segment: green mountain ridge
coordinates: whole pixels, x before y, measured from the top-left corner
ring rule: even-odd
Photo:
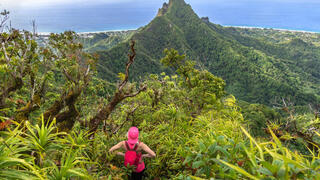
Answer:
[[[287,97],[298,104],[319,103],[320,88],[319,73],[319,64],[320,48],[312,44],[304,42],[300,39],[294,39],[286,43],[275,43],[257,38],[243,35],[233,29],[220,26],[200,19],[190,6],[182,0],[170,0],[168,4],[164,4],[163,8],[159,9],[158,15],[147,25],[141,28],[129,38],[136,41],[137,58],[132,70],[135,79],[143,78],[148,73],[159,73],[163,72],[172,73],[171,69],[166,68],[161,65],[159,60],[163,57],[163,50],[173,48],[186,55],[198,63],[199,68],[205,68],[214,74],[223,78],[227,84],[227,92],[233,94],[239,99],[254,103],[271,104],[276,97]],[[115,80],[118,72],[122,72],[127,58],[128,40],[122,42],[108,50],[97,52],[100,56],[99,67],[99,76],[108,80]]]
[[[134,30],[128,30],[126,31],[112,31],[108,32],[94,33],[80,34],[80,37],[81,41],[84,45],[84,47],[85,51],[89,52],[93,52],[101,50],[107,50],[115,46],[119,43],[128,39],[130,39],[131,35],[136,31]]]
[[[82,36],[70,31],[59,34],[50,34],[44,43],[38,44],[39,39],[35,33],[13,29],[0,35],[2,42],[0,50],[0,179],[16,180],[21,179],[31,180],[48,179],[60,180],[86,179],[90,180],[105,179],[134,179],[135,175],[142,176],[147,175],[142,179],[175,179],[179,180],[200,179],[265,179],[320,179],[320,105],[296,107],[289,101],[275,108],[253,102],[269,103],[276,96],[291,97],[300,104],[314,102],[319,94],[318,49],[312,38],[273,39],[274,34],[268,34],[224,27],[212,23],[206,18],[200,19],[183,0],[172,0],[159,10],[158,16],[149,24],[133,32],[105,32],[98,34],[86,33]],[[146,167],[138,174],[135,167],[126,165],[123,155],[127,149],[124,145],[131,127],[139,128],[140,156]],[[97,77],[97,55],[89,53],[100,49],[100,61],[98,65],[100,73],[105,79],[118,80],[118,84]],[[228,84],[227,91],[252,102],[242,101],[225,92],[226,83],[222,78],[215,76],[211,72],[225,78]],[[5,11],[0,14],[0,19],[5,18],[9,13]],[[126,67],[126,74],[116,74]],[[128,48],[128,40],[135,39],[137,43],[131,42]],[[162,51],[166,47],[179,49],[166,49],[163,56]],[[88,43],[83,46],[78,40]],[[128,81],[129,71],[132,79]],[[190,59],[180,53],[186,53]],[[164,71],[168,73],[153,74]]]

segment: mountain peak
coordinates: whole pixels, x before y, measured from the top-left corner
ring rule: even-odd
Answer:
[[[169,5],[170,4],[164,3],[163,2],[163,7],[161,8],[159,8],[157,16],[162,16],[168,11]]]
[[[202,17],[201,20],[206,23],[210,23],[209,17]]]
[[[169,3],[165,3],[167,2],[163,3],[163,4],[162,8],[159,8],[157,16],[162,16],[166,14],[169,8],[173,6],[182,7],[186,5],[187,5],[184,0],[169,0]]]
[[[184,0],[169,0],[169,4],[176,3],[181,3],[186,4]]]

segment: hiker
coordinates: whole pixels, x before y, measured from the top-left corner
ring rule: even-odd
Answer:
[[[147,145],[140,141],[139,140],[139,131],[137,127],[131,127],[128,132],[127,135],[128,140],[119,142],[118,144],[112,147],[109,151],[110,153],[120,148],[126,149],[126,153],[121,152],[117,152],[117,156],[118,155],[124,156],[125,162],[125,166],[130,165],[132,165],[136,167],[134,171],[129,178],[130,179],[137,180],[141,180],[144,175],[145,165],[143,161],[143,158],[147,157],[151,158],[156,156],[156,155]],[[142,154],[142,151],[146,152],[148,154]]]

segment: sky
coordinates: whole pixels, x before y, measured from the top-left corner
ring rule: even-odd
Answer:
[[[39,8],[43,7],[59,5],[71,5],[80,4],[84,5],[89,4],[103,4],[122,3],[131,2],[135,1],[138,2],[142,2],[143,0],[5,0],[1,0],[0,3],[3,7],[15,8],[28,7],[39,7]],[[156,0],[145,0],[143,1],[158,1]]]
[[[89,4],[106,4],[119,3],[134,2],[138,3],[145,2],[143,3],[149,2],[147,3],[154,2],[166,2],[163,0],[1,0],[0,3],[0,7],[14,8],[35,7],[42,7],[58,5],[67,5],[80,4],[84,5]],[[270,2],[274,1],[275,2],[286,2],[290,3],[294,2],[309,3],[314,3],[319,2],[320,4],[319,0],[269,0]],[[230,1],[235,2],[231,0],[186,0],[186,2],[193,3],[206,3],[217,2],[221,1],[226,2]],[[237,1],[241,3],[243,2],[244,3],[252,1],[262,1],[260,0],[239,0]]]

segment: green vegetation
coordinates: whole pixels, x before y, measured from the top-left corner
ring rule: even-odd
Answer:
[[[98,51],[101,60],[97,62],[97,55],[87,53],[81,43],[81,38],[73,32],[67,32],[60,34],[51,34],[46,45],[39,46],[33,33],[11,29],[0,34],[0,179],[125,179],[131,170],[123,166],[123,157],[108,153],[108,149],[118,142],[125,139],[128,128],[136,125],[140,131],[140,140],[146,143],[158,156],[154,159],[145,159],[147,169],[148,179],[279,179],[320,179],[320,161],[319,148],[320,144],[319,107],[305,104],[318,102],[317,71],[311,71],[317,64],[316,58],[304,61],[300,56],[292,54],[299,51],[311,56],[310,47],[314,53],[312,57],[317,57],[316,46],[298,39],[277,44],[263,43],[258,38],[243,36],[237,40],[237,32],[212,24],[203,23],[182,0],[171,0],[151,23],[131,36],[135,40],[129,44],[126,40],[106,51]],[[294,69],[291,60],[307,65]],[[233,93],[247,101],[237,101]],[[266,47],[284,49],[280,52],[271,50]],[[250,46],[254,43],[261,44],[255,49]],[[157,52],[164,50],[164,56]],[[100,61],[109,58],[115,58],[108,61]],[[252,104],[253,101],[266,104]],[[292,79],[295,73],[298,79]],[[1,16],[8,16],[5,11]],[[222,79],[214,74],[221,74]],[[272,103],[274,108],[267,107]],[[99,75],[95,67],[101,71]],[[305,88],[310,89],[306,94]]]
[[[106,50],[110,49],[119,43],[130,38],[130,36],[136,31],[132,30],[127,30],[129,31],[118,31],[110,32],[92,33],[80,34],[81,40],[81,41],[84,45],[84,50],[87,51],[92,52],[102,50]]]
[[[320,53],[320,48],[315,44],[318,38],[318,34],[306,35],[298,33],[285,34],[282,39],[282,32],[267,30],[256,31],[237,28],[229,28],[220,26],[200,19],[193,11],[190,5],[188,5],[182,0],[171,0],[168,5],[165,4],[156,17],[147,25],[141,28],[131,35],[131,39],[136,40],[137,55],[137,59],[135,64],[132,69],[133,74],[132,79],[138,80],[146,76],[150,73],[160,74],[162,71],[170,74],[174,73],[171,68],[165,68],[159,62],[165,48],[173,48],[195,60],[198,67],[206,69],[215,75],[223,78],[227,83],[226,89],[228,93],[235,95],[238,99],[252,103],[258,103],[268,105],[272,105],[275,99],[284,98],[289,98],[298,105],[306,105],[310,103],[319,104],[320,100],[320,86],[319,75],[320,63],[319,59]],[[108,50],[96,51],[100,56],[98,63],[98,67],[99,77],[114,82],[117,77],[117,73],[121,72],[127,57],[125,51],[128,47],[128,41],[124,41]]]
[[[304,156],[296,151],[292,151],[283,145],[288,141],[294,141],[300,138],[291,136],[294,132],[288,131],[283,136],[279,133],[282,129],[274,125],[267,130],[266,137],[272,137],[272,141],[264,139],[254,140],[242,126],[246,126],[246,122],[241,113],[234,97],[225,93],[225,84],[223,80],[213,75],[208,71],[195,68],[195,62],[187,59],[185,55],[179,55],[176,50],[165,50],[166,56],[160,60],[166,66],[173,68],[177,73],[171,76],[164,73],[160,75],[151,74],[143,83],[148,89],[141,91],[135,95],[122,101],[108,118],[103,119],[92,140],[89,131],[90,126],[84,123],[95,115],[77,114],[77,121],[72,129],[65,128],[67,122],[73,122],[73,117],[66,117],[64,121],[58,122],[60,115],[50,121],[46,121],[44,116],[37,114],[30,114],[24,123],[17,123],[15,118],[9,120],[7,112],[15,113],[17,111],[14,104],[6,104],[6,110],[2,110],[1,145],[1,167],[0,174],[1,178],[12,179],[123,179],[130,170],[123,167],[123,159],[112,154],[108,154],[107,149],[119,141],[124,139],[127,129],[131,126],[138,126],[141,132],[140,139],[154,149],[158,155],[156,159],[147,160],[147,172],[150,179],[159,177],[164,178],[191,179],[215,177],[225,179],[255,179],[268,178],[279,179],[319,178],[320,161],[316,151],[311,149],[318,141],[317,131],[319,118],[295,116],[288,116],[292,119],[284,125],[291,125],[299,122],[298,131],[300,136],[306,138],[311,136],[302,136],[301,133],[312,133],[316,135],[310,139],[304,141],[309,149],[308,156]],[[80,96],[77,103],[83,105],[83,101],[91,102],[104,97],[86,93],[86,96]],[[135,85],[127,82],[124,86],[125,90],[116,89],[125,94],[132,91]],[[263,118],[277,114],[272,111],[265,111],[263,106],[261,110],[265,112]],[[86,106],[87,112],[95,113],[95,106]],[[53,105],[59,97],[50,96],[48,100]],[[120,81],[125,82],[128,74],[119,74]],[[56,76],[56,83],[62,83],[63,77]],[[69,39],[65,34],[51,36]],[[39,103],[40,109],[45,108],[46,103]],[[2,72],[8,73],[6,67],[2,66]],[[310,122],[310,118],[314,121],[306,126],[304,122]],[[94,88],[90,87],[84,87],[84,91]],[[114,101],[107,98],[104,102]]]
[[[311,43],[317,46],[319,46],[319,40],[320,36],[319,33],[305,32],[296,31],[282,30],[263,28],[264,29],[258,28],[241,28],[230,27],[226,28],[236,32],[241,34],[243,36],[258,38],[262,39],[265,41],[269,41],[273,43],[279,43],[288,41],[292,39],[298,38],[308,43]]]

